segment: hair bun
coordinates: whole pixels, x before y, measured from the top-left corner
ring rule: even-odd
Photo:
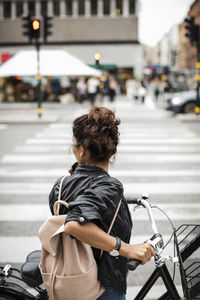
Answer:
[[[120,124],[120,120],[116,119],[114,112],[104,107],[95,107],[97,106],[91,108],[88,114],[81,117],[75,120],[73,130],[74,136],[79,144],[82,144],[85,148],[89,150],[90,154],[91,160],[97,162],[108,161],[110,157],[116,153],[119,138],[118,125]]]

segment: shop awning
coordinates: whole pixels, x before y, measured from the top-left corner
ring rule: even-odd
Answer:
[[[96,69],[100,70],[115,71],[117,68],[118,67],[114,64],[101,64],[97,65],[93,64],[90,64],[89,66]]]
[[[87,65],[83,62],[65,51],[61,50],[40,50],[40,74],[43,76],[93,76],[101,76],[101,71],[91,67]],[[19,76],[34,76],[38,74],[37,65],[37,54],[36,50],[28,50],[24,51],[20,51],[2,65],[0,67],[0,77]]]

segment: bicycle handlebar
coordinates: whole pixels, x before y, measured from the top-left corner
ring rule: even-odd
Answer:
[[[131,259],[127,261],[127,269],[130,271],[134,271],[141,263],[141,261],[136,259],[135,260]]]
[[[131,197],[126,197],[127,203],[130,204],[135,204],[139,205],[139,200],[141,199],[137,198]]]
[[[152,210],[151,206],[148,202],[148,196],[147,194],[143,194],[141,198],[129,197],[126,198],[128,204],[136,204],[136,205],[145,207],[147,210],[148,216],[151,223],[153,232],[154,232],[154,236],[146,242],[150,244],[154,249],[157,252],[155,253],[159,253],[163,246],[163,241],[162,237],[158,232],[158,231],[153,214],[152,215]],[[136,269],[141,263],[141,260],[131,259],[127,261],[127,268],[132,271]]]

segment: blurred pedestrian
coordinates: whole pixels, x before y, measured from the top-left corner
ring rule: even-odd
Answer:
[[[58,96],[60,91],[60,83],[58,79],[56,78],[52,80],[52,90],[55,97],[55,101],[58,102],[59,100]]]
[[[79,103],[81,103],[86,99],[87,89],[87,85],[85,81],[85,78],[81,77],[83,78],[79,78],[79,79],[76,86],[77,90],[77,99]]]
[[[135,87],[135,82],[134,80],[130,78],[131,79],[127,79],[126,82],[126,95],[128,99],[133,99],[134,95]]]
[[[139,98],[139,92],[140,84],[136,79],[134,82],[134,86],[133,97],[136,103],[137,103],[137,102]]]
[[[110,102],[113,102],[116,95],[116,91],[117,85],[115,78],[112,76],[110,76],[109,79],[109,96]]]
[[[146,88],[143,81],[141,81],[141,84],[139,88],[138,93],[142,103],[143,105],[145,103],[146,89]]]
[[[93,106],[95,102],[96,96],[98,92],[100,81],[94,76],[93,76],[89,78],[87,82],[88,97],[91,104]]]

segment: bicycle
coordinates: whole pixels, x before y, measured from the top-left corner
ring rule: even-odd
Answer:
[[[186,267],[184,264],[200,247],[200,225],[183,224],[176,230],[170,220],[173,230],[173,232],[165,247],[162,236],[158,231],[152,211],[153,205],[148,204],[148,196],[143,194],[141,199],[137,198],[127,198],[127,202],[130,204],[135,204],[136,208],[140,206],[146,208],[149,216],[154,234],[147,242],[151,244],[156,253],[154,257],[155,263],[155,270],[133,300],[143,300],[147,294],[154,285],[158,278],[161,277],[167,291],[157,300],[177,300],[181,299],[176,287],[165,262],[170,259],[174,264],[178,263],[179,264],[183,290],[184,296],[186,300],[195,300],[200,299],[200,261],[197,262],[192,260]],[[45,289],[41,287],[42,283],[42,278],[40,273],[39,266],[41,251],[39,250],[35,250],[28,255],[25,262],[22,266],[20,270],[13,268],[9,264],[4,267],[0,267],[0,300],[48,300],[49,298]],[[166,247],[174,235],[175,244],[177,252],[177,256],[173,258],[169,256],[162,256],[163,249]],[[7,281],[9,278],[13,278],[23,282],[30,288],[31,287],[37,291],[37,295],[35,296],[26,289],[15,283]],[[129,260],[126,265],[131,272],[139,266],[141,262],[137,260]],[[19,275],[14,275],[16,271]]]
[[[142,199],[128,198],[127,201],[130,204],[135,204],[136,206],[134,209],[141,206],[147,209],[148,214],[154,234],[150,239],[145,242],[149,243],[153,247],[156,253],[154,257],[155,269],[137,295],[133,300],[143,300],[154,285],[158,278],[162,278],[164,284],[167,290],[164,294],[160,296],[158,300],[179,300],[181,298],[174,283],[175,269],[174,272],[173,279],[166,265],[166,261],[171,261],[175,264],[179,264],[184,299],[189,300],[195,300],[200,299],[200,260],[194,261],[197,250],[200,249],[200,225],[188,224],[183,224],[177,229],[175,229],[169,217],[159,207],[148,204],[148,195],[142,195]],[[165,246],[162,236],[158,231],[154,217],[152,212],[152,208],[157,208],[162,212],[163,212],[168,219],[173,229],[173,232],[169,240]],[[162,253],[164,249],[169,243],[174,236],[174,244],[176,248],[177,256],[172,257],[168,256],[163,256]],[[128,269],[131,271],[135,270],[141,263],[139,260],[130,260],[128,263]],[[200,258],[200,254],[196,257]]]
[[[41,250],[35,250],[28,255],[24,264],[22,265],[20,270],[14,268],[8,263],[5,267],[0,267],[0,300],[48,300],[49,298],[47,294],[46,290],[41,287],[42,283],[42,278],[40,273],[39,266],[41,254]],[[28,288],[33,288],[37,292],[36,296],[32,294],[26,289],[20,285],[16,283],[8,281],[9,278],[17,280],[22,282],[26,284]]]

